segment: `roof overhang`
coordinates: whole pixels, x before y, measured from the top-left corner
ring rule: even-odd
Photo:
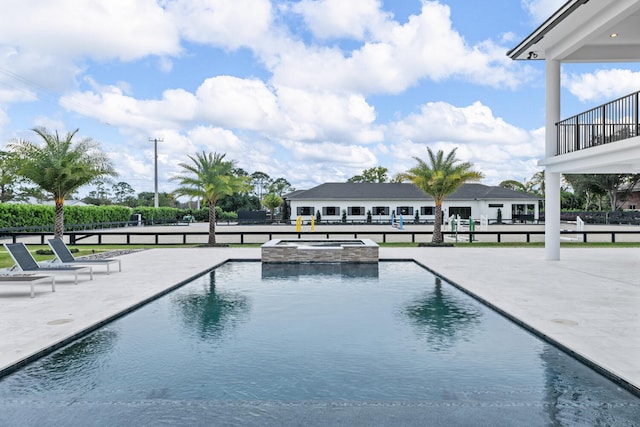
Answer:
[[[583,62],[587,63],[610,62],[640,62],[640,0],[569,0],[545,22],[507,54],[513,60],[558,60],[562,62]]]
[[[640,151],[638,147],[640,143],[640,137],[632,138],[603,145],[548,158],[541,160],[538,164],[545,167],[545,171],[552,173],[609,173],[613,174],[624,173],[640,173]]]

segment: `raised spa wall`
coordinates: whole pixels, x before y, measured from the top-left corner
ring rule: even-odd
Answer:
[[[351,241],[341,239],[337,241],[335,246],[325,246],[332,240],[291,240],[273,239],[261,246],[262,258],[262,263],[290,263],[323,262],[360,263],[377,263],[379,259],[378,251],[379,247],[376,243],[369,239],[359,239]],[[324,246],[313,246],[321,242]]]

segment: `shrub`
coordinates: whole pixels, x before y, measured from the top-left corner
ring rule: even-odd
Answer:
[[[0,228],[15,227],[53,226],[55,222],[55,207],[48,205],[6,204],[0,204]],[[132,212],[130,208],[121,206],[64,206],[64,217],[65,227],[70,227],[76,224],[85,224],[111,222],[121,222],[128,221]]]
[[[167,223],[168,222],[175,222],[178,217],[179,210],[177,208],[163,207],[146,207],[140,206],[133,209],[133,213],[141,214],[144,221],[147,225]]]

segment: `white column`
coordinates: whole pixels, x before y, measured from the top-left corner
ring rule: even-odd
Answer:
[[[547,260],[560,260],[560,212],[561,208],[560,203],[560,173],[545,173],[545,252]]]
[[[560,173],[550,173],[545,170],[545,247],[546,259],[551,260],[560,260]],[[561,69],[561,65],[560,61],[546,59],[546,109],[545,132],[545,158],[554,157],[557,153],[557,137],[556,124],[560,119],[560,90],[561,84],[560,79]]]

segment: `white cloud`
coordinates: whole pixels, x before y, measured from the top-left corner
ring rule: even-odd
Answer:
[[[513,144],[517,145],[527,141],[528,136],[527,132],[507,123],[503,119],[494,116],[490,108],[477,101],[468,107],[457,107],[444,102],[436,102],[423,105],[420,112],[412,114],[391,126],[400,140],[409,140],[420,143],[435,141],[448,141],[461,144],[470,143],[497,143],[509,145]]]
[[[87,57],[99,59],[119,58],[125,60],[139,58],[152,54],[161,55],[178,53],[180,49],[177,30],[164,10],[154,0],[114,0],[99,2],[84,0],[57,0],[54,4],[46,0],[27,0],[12,3],[10,7],[4,7],[0,19],[0,39],[4,44],[18,46],[21,50],[48,53],[56,57],[72,58],[77,57]]]
[[[25,51],[19,47],[11,46],[3,46],[0,41],[0,88],[3,92],[0,96],[0,103],[30,102],[39,98],[49,102],[56,103],[56,93],[74,85],[76,76],[82,69],[68,61],[59,58],[47,52]]]
[[[564,84],[570,92],[582,102],[589,101],[601,101],[614,99],[634,92],[638,90],[638,81],[640,78],[640,72],[636,72],[626,69],[611,69],[605,70],[601,69],[592,73],[578,74],[571,74],[563,76]]]
[[[368,104],[362,95],[354,94],[342,94],[323,91],[322,92],[310,91],[282,87],[278,89],[278,98],[286,120],[287,128],[284,132],[287,138],[308,141],[322,141],[329,140],[359,143],[367,143],[380,141],[383,137],[381,127],[374,124],[376,117],[374,107]]]
[[[377,0],[351,0],[347,1],[341,0],[303,0],[293,6],[292,10],[301,14],[310,31],[317,37],[322,39],[337,38],[348,38],[362,40],[371,35],[375,36],[387,23],[391,18],[391,14],[381,10],[381,2]]]
[[[541,24],[562,6],[567,0],[522,0],[523,7],[532,17],[535,24]]]
[[[124,129],[132,129],[145,130],[150,133],[168,126],[170,121],[176,119],[175,115],[183,114],[185,110],[167,111],[156,101],[149,101],[139,100],[125,95],[121,89],[115,86],[108,86],[101,89],[98,93],[90,91],[75,93],[61,97],[59,104],[69,111],[74,111],[89,117],[93,117],[105,123]],[[187,104],[183,108],[188,109]]]
[[[5,88],[0,87],[0,104],[9,104],[19,102],[24,102],[33,101],[37,99],[36,94],[27,88],[18,87],[14,86],[9,86],[11,87]]]
[[[249,147],[232,132],[228,130],[220,128],[207,126],[199,126],[192,129],[186,134],[191,143],[191,150],[185,150],[185,152],[200,152],[204,151],[209,152],[226,153],[229,161],[244,155],[249,151]]]
[[[369,148],[357,145],[346,145],[327,142],[311,145],[296,141],[283,141],[282,144],[291,154],[296,161],[318,163],[327,163],[333,166],[340,165],[365,168],[375,166],[377,162],[376,157]]]
[[[401,172],[415,165],[413,157],[426,158],[427,154],[426,146],[435,151],[440,150],[447,152],[457,148],[457,157],[462,161],[471,161],[476,169],[484,173],[486,183],[497,184],[507,176],[520,178],[529,177],[539,169],[535,166],[538,159],[543,157],[544,133],[539,130],[526,131],[509,124],[499,117],[495,117],[490,109],[479,102],[466,107],[458,107],[442,102],[423,104],[420,113],[412,114],[390,126],[395,142],[391,149],[393,160],[392,173]]]
[[[346,54],[336,47],[305,46],[299,43],[279,52],[278,59],[272,66],[274,84],[301,88],[308,87],[368,93],[400,93],[425,78],[437,81],[453,77],[463,78],[481,85],[515,88],[527,80],[526,71],[524,75],[514,73],[518,66],[504,56],[507,48],[499,46],[489,40],[470,47],[463,37],[452,26],[449,7],[434,1],[424,1],[420,14],[411,16],[406,24],[400,25],[396,22],[379,24],[375,39],[367,40],[361,47]]]
[[[376,116],[374,107],[368,104],[363,96],[358,94],[343,94],[324,91],[318,92],[282,87],[275,89],[256,79],[244,79],[228,76],[220,76],[205,80],[194,95],[182,89],[166,89],[159,100],[141,100],[125,94],[121,86],[105,86],[93,85],[94,90],[62,97],[61,104],[67,109],[100,119],[109,124],[128,129],[141,130],[150,133],[160,128],[185,129],[202,122],[219,127],[260,133],[270,140],[293,139],[315,142],[331,141],[363,144],[383,141],[385,127],[375,124]]]
[[[273,176],[282,176],[282,171],[286,169],[286,178],[298,189],[307,189],[324,182],[343,182],[365,169],[378,165],[379,161],[371,148],[357,145],[347,145],[328,142],[316,144],[307,144],[296,141],[282,141],[282,144],[291,155],[292,159],[287,163],[285,168],[278,168]]]
[[[65,134],[70,131],[65,125],[62,120],[49,117],[45,116],[37,116],[34,120],[34,127],[43,127],[52,130],[57,130],[61,134]],[[82,138],[87,135],[78,135],[78,138]],[[31,137],[32,137],[36,134],[30,133]]]
[[[244,79],[228,76],[220,76],[205,80],[195,93],[199,103],[199,113],[202,118],[211,123],[221,126],[251,130],[259,130],[271,127],[279,120],[279,112],[276,98],[272,91],[264,82],[254,79]]]
[[[1,130],[3,126],[7,125],[10,121],[10,120],[4,109],[0,108],[0,128]]]
[[[166,9],[176,22],[185,38],[194,42],[234,49],[244,46],[252,46],[258,43],[270,29],[273,17],[272,13],[271,2],[267,0],[166,0]]]

